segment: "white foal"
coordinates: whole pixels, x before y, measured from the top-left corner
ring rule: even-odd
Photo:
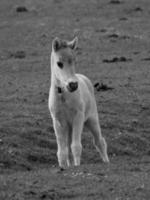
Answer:
[[[58,158],[59,166],[65,168],[71,164],[70,159],[71,151],[73,156],[74,165],[80,165],[80,159],[82,150],[81,137],[84,125],[86,125],[93,135],[94,139],[94,143],[102,158],[104,162],[110,162],[107,153],[107,145],[105,139],[102,137],[96,103],[94,95],[94,89],[91,82],[88,78],[83,75],[75,73],[75,49],[77,45],[78,40],[76,37],[73,41],[69,42],[55,38],[52,43],[51,64],[51,84],[49,96],[49,107],[53,122],[54,129],[56,136],[58,148],[57,154]]]

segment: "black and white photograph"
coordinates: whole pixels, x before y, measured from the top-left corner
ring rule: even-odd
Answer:
[[[0,0],[0,200],[150,200],[150,0],[145,0],[10,0]]]

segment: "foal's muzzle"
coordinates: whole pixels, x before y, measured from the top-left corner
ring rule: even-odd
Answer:
[[[78,82],[70,82],[67,87],[69,91],[69,92],[73,92],[78,89]]]

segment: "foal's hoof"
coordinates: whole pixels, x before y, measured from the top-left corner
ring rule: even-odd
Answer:
[[[105,158],[104,160],[103,158],[103,162],[107,164],[107,163],[111,163],[110,162],[109,158]]]
[[[107,163],[111,162],[110,161],[107,155],[102,157],[102,161],[107,164]]]

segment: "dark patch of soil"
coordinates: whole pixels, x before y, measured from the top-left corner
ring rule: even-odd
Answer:
[[[127,58],[123,56],[119,57],[114,57],[111,59],[103,59],[104,64],[105,63],[109,63],[120,62],[125,62],[132,61],[132,59]]]
[[[24,6],[17,6],[16,8],[16,12],[20,12],[18,13],[23,12],[28,12],[28,9]]]
[[[10,52],[8,56],[10,58],[22,59],[26,57],[26,53],[23,51],[18,51],[14,52]]]
[[[106,91],[114,89],[113,88],[103,83],[100,83],[98,82],[94,84],[94,89],[95,87],[96,91]]]
[[[137,7],[133,10],[137,12],[142,12],[144,10],[140,7]]]
[[[150,61],[150,57],[146,57],[148,58],[143,58],[140,60],[145,61]]]
[[[112,0],[108,3],[113,4],[118,4],[123,3],[119,0]]]

